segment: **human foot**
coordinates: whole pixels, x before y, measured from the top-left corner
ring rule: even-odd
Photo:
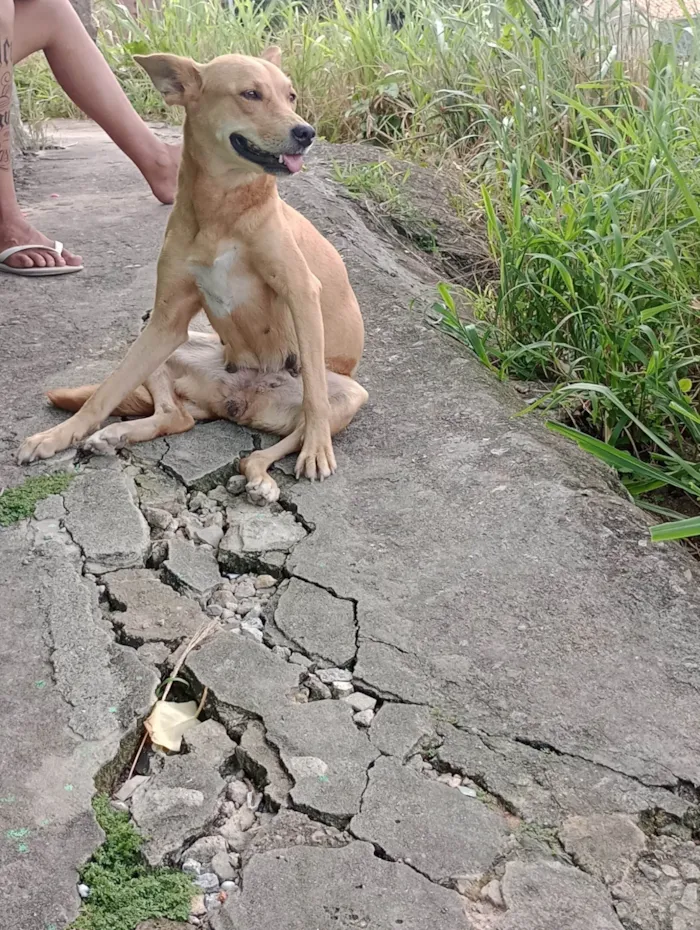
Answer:
[[[0,253],[10,248],[29,245],[42,245],[47,247],[46,251],[39,249],[23,250],[8,257],[4,262],[7,267],[21,269],[62,267],[82,265],[82,257],[74,255],[65,249],[58,255],[52,250],[55,244],[22,218],[8,222],[0,222]]]
[[[156,198],[163,204],[172,204],[175,198],[181,151],[181,145],[161,143],[157,151],[147,164],[141,167],[142,172]]]

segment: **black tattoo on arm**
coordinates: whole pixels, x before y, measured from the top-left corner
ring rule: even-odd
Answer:
[[[13,63],[12,54],[12,44],[9,39],[5,39],[0,45],[0,61],[5,65],[11,67]]]
[[[0,171],[10,169],[10,117],[12,93],[12,83],[11,72],[8,70],[0,75]]]

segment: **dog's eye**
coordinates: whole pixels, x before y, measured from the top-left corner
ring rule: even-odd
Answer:
[[[261,100],[262,98],[261,94],[256,90],[247,90],[241,93],[241,95],[244,98],[248,100]]]
[[[297,99],[297,95],[296,93],[292,91],[289,95],[290,102],[294,103]]]

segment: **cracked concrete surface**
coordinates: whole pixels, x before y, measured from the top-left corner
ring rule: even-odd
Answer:
[[[203,894],[193,902],[192,924],[217,930],[306,930],[318,926],[466,930],[693,930],[700,925],[700,746],[697,739],[700,686],[697,566],[680,547],[647,545],[644,518],[618,492],[610,474],[531,420],[514,420],[516,396],[424,324],[417,309],[433,295],[422,268],[372,233],[328,176],[334,151],[320,147],[314,166],[283,191],[342,251],[366,319],[368,349],[359,375],[372,401],[336,444],[339,473],[321,486],[290,481],[286,462],[280,468],[281,507],[253,508],[228,483],[242,454],[270,440],[219,422],[139,447],[116,459],[83,461],[67,493],[39,505],[35,519],[0,532],[0,569],[5,597],[0,661],[8,706],[0,767],[2,925],[10,930],[65,928],[77,913],[76,870],[101,841],[89,805],[96,784],[118,781],[153,691],[185,638],[207,618],[219,626],[182,670],[195,697],[207,691],[204,718],[179,757],[146,756],[143,781],[128,801],[132,816],[148,836],[147,857],[193,869]],[[100,378],[136,333],[151,296],[164,212],[149,200],[129,166],[89,125],[66,129],[76,147],[43,158],[29,193],[41,228],[63,223],[62,239],[87,255],[88,270],[75,278],[3,282],[3,387],[12,418],[1,428],[0,469],[7,484],[22,480],[11,458],[19,438],[63,416],[41,406],[41,388]],[[119,262],[89,262],[119,243]],[[73,453],[38,468],[73,468]],[[98,190],[107,210],[101,219],[89,204]],[[49,200],[50,190],[66,191],[66,200]]]

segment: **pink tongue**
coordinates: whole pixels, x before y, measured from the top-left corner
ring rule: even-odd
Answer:
[[[284,154],[282,157],[285,165],[291,174],[296,173],[301,170],[303,163],[303,155],[298,154],[292,155]]]

